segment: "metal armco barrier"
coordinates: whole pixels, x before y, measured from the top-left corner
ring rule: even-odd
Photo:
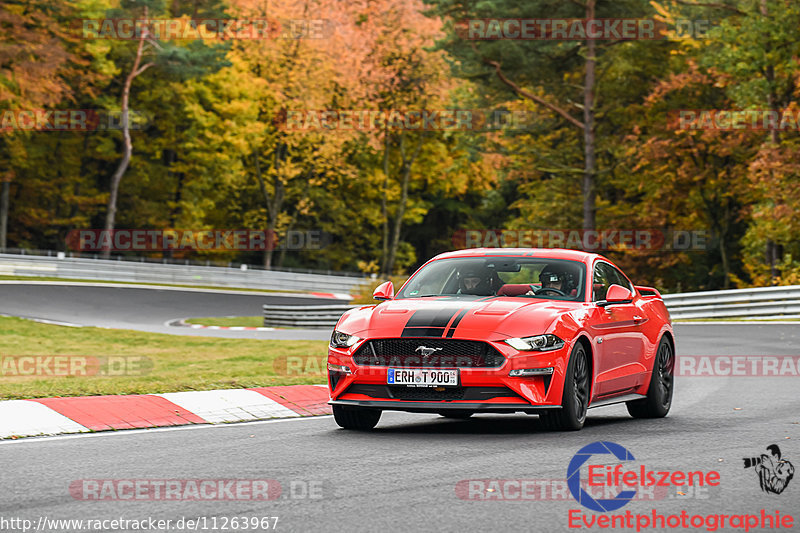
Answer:
[[[673,320],[708,318],[770,318],[793,317],[800,314],[800,285],[759,288],[712,291],[663,295],[663,299]]]
[[[312,274],[274,270],[246,269],[192,265],[149,263],[144,262],[30,255],[0,254],[0,275],[52,277],[62,279],[85,279],[89,280],[212,286],[287,291],[320,292],[351,294],[359,291],[360,285],[369,281],[366,277],[338,275]]]
[[[311,328],[333,328],[343,313],[350,309],[362,305],[341,305],[302,306],[280,305],[263,305],[265,327],[288,327]]]
[[[775,318],[800,316],[800,286],[774,287],[701,292],[664,295],[662,296],[673,320],[712,318]],[[356,305],[300,306],[282,306],[264,305],[264,325],[271,327],[288,327],[333,328],[343,313]]]

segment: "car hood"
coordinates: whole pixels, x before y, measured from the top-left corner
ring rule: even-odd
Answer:
[[[412,298],[387,301],[375,306],[366,306],[349,310],[340,320],[335,329],[362,338],[430,337],[452,336],[457,338],[476,339],[520,337],[546,333],[558,316],[582,308],[583,303],[513,297],[498,297],[470,300],[462,298],[442,297],[438,298]]]

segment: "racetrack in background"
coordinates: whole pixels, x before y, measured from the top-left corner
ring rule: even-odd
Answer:
[[[139,288],[122,285],[109,287],[80,283],[67,285],[54,282],[46,284],[0,284],[0,314],[49,320],[88,326],[123,329],[182,335],[262,339],[325,340],[330,337],[330,331],[325,329],[313,330],[292,329],[271,331],[242,331],[195,329],[184,327],[167,326],[166,322],[177,319],[197,317],[246,316],[261,316],[263,304],[303,305],[330,304],[332,300],[310,296],[288,296],[276,294],[235,291],[198,290],[175,288]]]

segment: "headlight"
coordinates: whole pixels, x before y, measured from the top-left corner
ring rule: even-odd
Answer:
[[[360,338],[337,331],[334,331],[331,337],[330,346],[336,348],[344,348],[352,346],[360,340]]]
[[[550,351],[562,348],[565,344],[563,340],[552,334],[539,335],[523,338],[511,338],[504,341],[514,348],[521,351]]]

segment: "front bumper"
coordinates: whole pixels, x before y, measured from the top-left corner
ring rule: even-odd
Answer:
[[[329,348],[328,364],[346,366],[351,373],[329,372],[330,404],[412,412],[440,412],[453,409],[492,413],[526,412],[532,414],[561,407],[564,378],[570,346],[550,352],[520,352],[502,342],[488,342],[506,358],[500,367],[486,368],[459,367],[459,387],[415,388],[387,385],[388,366],[358,366],[352,358],[364,340],[348,349]],[[515,369],[530,369],[534,368],[553,368],[553,374],[548,376],[510,377],[509,372]]]
[[[369,401],[357,400],[331,400],[328,404],[347,406],[372,408],[418,413],[438,413],[453,410],[465,410],[483,413],[508,413],[523,412],[529,414],[537,414],[544,411],[561,408],[561,405],[549,406],[545,405],[533,406],[515,403],[506,404],[498,403],[452,402],[433,401],[429,402],[421,401],[395,401],[373,400]]]

